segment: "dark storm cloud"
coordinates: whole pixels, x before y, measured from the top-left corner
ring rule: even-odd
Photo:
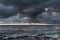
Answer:
[[[56,4],[57,5],[60,1],[60,0],[0,0],[0,16],[3,17],[7,17],[17,14],[17,12],[19,12],[24,15],[24,14],[30,16],[28,17],[33,17],[33,18],[37,16],[39,14],[43,12],[44,12],[44,8],[48,7],[49,6],[55,5]],[[18,10],[17,8],[18,6]],[[24,12],[24,10],[25,10],[25,11]],[[21,20],[22,20],[22,19],[21,18]]]
[[[0,17],[7,17],[12,15],[15,14],[16,10],[16,7],[12,5],[8,5],[10,6],[6,5],[0,3]]]
[[[26,7],[36,5],[34,7],[38,5],[39,3],[40,7],[45,7],[45,6],[54,4],[60,2],[60,0],[1,0],[0,2],[6,5],[15,5],[21,7]]]
[[[6,10],[6,8],[9,8],[10,7],[10,5],[14,5],[20,7],[20,9],[19,10],[23,10],[24,8],[31,7],[31,8],[35,8],[36,11],[36,8],[43,8],[43,7],[47,7],[48,5],[54,4],[59,2],[59,0],[0,0],[0,3],[2,3],[1,6],[4,6],[4,7],[2,7],[1,11],[3,9]],[[8,10],[14,11],[12,9],[14,9],[14,7],[13,6],[11,6],[12,7],[11,9],[7,9]],[[7,5],[7,6],[4,6],[4,5]],[[5,9],[4,8],[5,8]],[[8,11],[7,12],[8,12]]]

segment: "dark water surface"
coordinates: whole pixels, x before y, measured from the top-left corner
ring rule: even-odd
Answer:
[[[30,36],[36,35],[40,33],[41,34],[45,33],[44,34],[44,35],[52,38],[56,38],[58,40],[60,39],[60,25],[54,25],[42,26],[44,25],[39,26],[35,26],[29,25],[31,26],[24,26],[18,25],[12,26],[13,25],[9,26],[0,26],[0,37],[2,37],[2,39],[0,40],[4,40],[5,37],[13,37],[15,38],[10,40],[24,40],[16,37],[21,34],[24,36],[23,34],[26,34]],[[6,39],[9,40],[11,39]],[[26,40],[28,40],[27,38]],[[32,40],[31,38],[30,40]],[[52,40],[52,39],[51,38],[51,40]]]

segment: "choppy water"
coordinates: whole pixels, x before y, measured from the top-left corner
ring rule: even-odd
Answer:
[[[46,37],[47,36],[54,38],[58,38],[56,39],[59,40],[60,38],[60,26],[54,25],[56,26],[49,25],[51,26],[0,26],[0,34],[4,36],[8,36],[9,34],[9,36],[14,35],[15,36],[19,34],[26,33],[28,33],[30,35],[39,34],[40,33],[44,33]],[[16,38],[16,40],[18,40],[18,38]],[[15,40],[15,39],[14,39],[14,40]]]

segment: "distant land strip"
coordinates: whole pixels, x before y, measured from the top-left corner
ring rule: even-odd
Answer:
[[[1,23],[0,25],[60,25],[60,24],[52,24],[40,23]]]

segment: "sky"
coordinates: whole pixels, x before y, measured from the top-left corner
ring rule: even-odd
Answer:
[[[46,10],[44,9],[50,6],[56,5],[60,5],[59,2],[60,4],[60,0],[0,0],[0,18],[8,18],[12,16],[12,17],[18,13],[19,13],[28,17],[35,18],[40,14]]]
[[[37,13],[37,14],[39,14],[38,12],[40,12],[36,10],[40,10],[41,11],[40,9],[55,4],[59,2],[59,0],[0,0],[0,15],[1,15],[1,17],[9,17],[13,15],[16,15],[17,12],[20,12],[21,13],[24,14],[24,11],[23,10],[26,9],[29,10],[29,15],[31,16],[31,15],[35,15],[34,18],[36,15],[35,14]],[[31,10],[33,11],[30,11],[29,9],[32,8]],[[28,14],[28,13],[25,13],[25,14]],[[30,12],[32,12],[30,13]],[[33,13],[33,14],[32,13]],[[34,13],[35,13],[35,14]],[[31,15],[30,15],[31,14]]]

